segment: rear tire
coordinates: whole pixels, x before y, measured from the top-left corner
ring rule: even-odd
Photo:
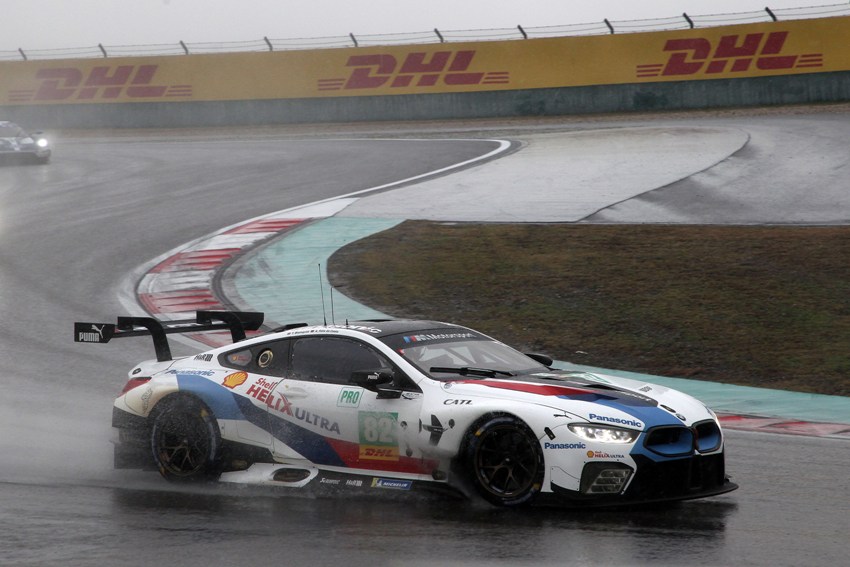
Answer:
[[[221,434],[216,420],[210,410],[198,399],[187,396],[176,396],[164,400],[156,406],[151,432],[151,447],[154,459],[161,475],[169,481],[188,482],[209,481],[216,480],[220,475],[222,468],[221,456],[222,448]]]
[[[491,503],[500,506],[516,506],[529,503],[540,490],[544,472],[544,462],[540,443],[526,424],[515,416],[490,416],[480,421],[477,427],[471,429],[466,439],[463,463],[476,489],[482,497]]]

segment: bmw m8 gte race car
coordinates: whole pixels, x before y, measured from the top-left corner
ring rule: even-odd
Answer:
[[[312,487],[347,493],[440,489],[473,497],[476,493],[494,505],[552,504],[566,506],[616,505],[690,499],[722,494],[738,488],[725,475],[723,434],[714,412],[692,397],[665,387],[611,376],[553,369],[553,360],[543,355],[521,353],[475,330],[447,323],[407,320],[362,321],[336,325],[290,325],[246,339],[246,331],[260,329],[262,313],[202,312],[193,320],[163,322],[150,318],[119,317],[117,324],[75,323],[75,342],[103,343],[117,338],[152,335],[158,359],[137,364],[113,407],[113,426],[120,432],[115,447],[115,467],[155,469],[172,481],[211,480],[275,485],[304,489]],[[184,358],[172,359],[166,335],[229,329],[234,343]]]
[[[41,132],[30,134],[13,122],[5,121],[0,121],[0,162],[12,160],[28,159],[38,163],[47,163],[52,153],[48,141]]]

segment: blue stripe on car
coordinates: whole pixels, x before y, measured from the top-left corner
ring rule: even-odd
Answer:
[[[323,436],[275,416],[264,409],[255,405],[249,400],[220,385],[201,376],[177,373],[178,389],[194,394],[204,402],[218,419],[244,420],[270,432],[273,437],[290,447],[314,463],[337,466],[345,466],[344,462]]]
[[[236,397],[236,401],[248,421],[270,432],[274,438],[283,443],[314,463],[335,466],[347,466],[329,443],[325,437],[278,417],[255,405],[248,399]]]

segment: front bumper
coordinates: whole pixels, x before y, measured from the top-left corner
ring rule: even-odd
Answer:
[[[52,153],[49,148],[39,148],[23,148],[16,150],[0,149],[0,161],[6,162],[10,162],[18,160],[31,160],[44,162],[49,160]]]
[[[590,487],[599,485],[598,478],[607,471],[632,469],[618,462],[590,462],[583,469],[580,491],[569,490],[552,484],[553,497],[560,505],[571,507],[617,506],[688,500],[714,496],[730,492],[738,488],[725,474],[724,453],[709,455],[698,455],[662,461],[654,461],[643,455],[633,455],[637,469],[633,471],[626,491],[608,494],[588,492]]]

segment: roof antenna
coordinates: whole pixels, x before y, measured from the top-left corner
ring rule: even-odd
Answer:
[[[332,320],[332,324],[335,325],[334,303],[333,298],[333,286],[329,284],[329,291],[331,310]]]
[[[318,264],[319,276],[319,283],[322,302],[322,306],[324,325],[327,326],[327,321],[325,309],[324,295],[323,288],[322,279],[321,264]]]

